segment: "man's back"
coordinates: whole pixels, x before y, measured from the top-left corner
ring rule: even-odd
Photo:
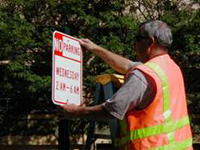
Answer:
[[[130,136],[127,141],[122,144],[129,146],[129,149],[133,148],[138,150],[143,149],[158,148],[165,147],[170,150],[173,147],[180,149],[179,145],[183,145],[183,149],[192,145],[191,133],[187,111],[184,86],[182,75],[180,70],[178,66],[172,61],[168,54],[155,57],[146,63],[135,68],[141,71],[145,74],[153,78],[155,82],[156,88],[156,94],[151,104],[146,108],[140,111],[136,110],[129,111],[126,116],[126,126],[123,121],[122,128],[127,126],[128,129],[127,136]],[[123,139],[125,137],[120,137]]]

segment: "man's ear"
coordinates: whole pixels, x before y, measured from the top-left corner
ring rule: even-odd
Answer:
[[[150,37],[148,40],[148,46],[147,53],[150,54],[155,45],[155,38],[154,37]]]
[[[153,46],[155,43],[155,38],[151,36],[148,40],[148,44],[149,46]]]

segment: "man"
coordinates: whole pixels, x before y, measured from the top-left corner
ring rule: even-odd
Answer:
[[[119,149],[130,150],[155,150],[179,150],[192,149],[192,139],[187,110],[183,78],[180,69],[170,57],[168,51],[172,43],[172,34],[170,29],[165,22],[157,20],[151,20],[140,25],[138,33],[135,40],[135,50],[139,59],[144,64],[137,64],[129,60],[100,47],[87,39],[80,40],[80,43],[83,47],[98,55],[115,70],[123,74],[126,74],[125,83],[116,93],[113,97],[102,104],[96,106],[88,107],[69,105],[63,106],[63,115],[66,117],[87,117],[93,119],[109,119],[116,118],[120,120],[119,138],[116,139],[115,144]]]

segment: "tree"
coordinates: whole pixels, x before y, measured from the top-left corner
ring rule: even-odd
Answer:
[[[0,32],[1,38],[0,42],[1,78],[0,80],[1,100],[9,101],[9,106],[11,106],[13,111],[20,110],[27,113],[33,110],[38,109],[42,110],[55,108],[51,101],[51,80],[52,34],[54,30],[65,32],[70,30],[71,35],[79,38],[84,37],[89,38],[96,43],[110,50],[133,60],[136,60],[133,47],[133,40],[138,28],[139,23],[151,19],[160,19],[168,23],[172,29],[174,37],[174,41],[171,52],[173,57],[183,70],[186,82],[186,87],[191,111],[199,114],[199,94],[200,88],[198,83],[199,79],[196,72],[199,72],[200,62],[199,58],[200,40],[200,13],[198,0],[191,0],[189,4],[185,4],[181,1],[177,0],[172,1],[166,0],[161,1],[157,0],[77,0],[45,0],[41,1],[37,0],[2,0],[0,3]],[[88,106],[92,103],[93,95],[93,90],[96,75],[115,72],[107,66],[100,58],[84,50],[84,82],[85,102]],[[192,9],[195,4],[196,8]],[[15,123],[8,125],[11,126]]]
[[[9,122],[9,119],[19,118],[22,117],[14,112],[19,112],[28,113],[35,109],[46,110],[55,108],[51,101],[51,80],[52,34],[54,30],[58,30],[62,32],[66,32],[66,30],[70,30],[71,35],[78,37],[88,37],[100,45],[113,51],[128,57],[132,57],[133,38],[137,28],[137,25],[132,17],[123,14],[125,2],[116,0],[102,1],[92,0],[94,1],[70,0],[61,1],[59,0],[46,0],[42,1],[36,0],[4,0],[1,6],[0,18],[1,20],[0,28],[1,40],[0,60],[6,60],[7,64],[1,66],[2,77],[0,84],[1,94],[1,99],[9,99],[10,110],[15,113],[13,117],[5,115],[2,124],[6,125],[7,128],[3,134],[7,134],[11,132],[15,134],[26,134],[28,130],[26,126],[22,126],[24,130],[19,130],[16,133],[18,127],[16,121]],[[84,81],[85,101],[87,104],[92,103],[87,100],[92,99],[93,91],[91,92],[92,86],[95,86],[94,81],[96,75],[107,72],[114,72],[99,59],[99,58],[88,52],[84,52]],[[77,128],[73,128],[74,132],[78,129],[84,129],[83,124],[84,123],[76,122]]]

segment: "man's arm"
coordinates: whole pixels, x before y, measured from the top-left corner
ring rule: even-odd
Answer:
[[[113,53],[97,45],[88,39],[84,39],[80,40],[80,42],[81,46],[85,47],[85,48],[99,56],[111,67],[118,72],[124,74],[130,69],[133,67],[134,63],[128,59],[125,58],[119,55]]]
[[[62,109],[59,114],[63,119],[66,118],[70,119],[71,118],[84,118],[96,121],[107,121],[111,119],[114,119],[114,117],[107,112],[104,107],[103,104],[98,105],[89,107],[79,106],[72,104],[68,104],[63,106],[62,105]]]

